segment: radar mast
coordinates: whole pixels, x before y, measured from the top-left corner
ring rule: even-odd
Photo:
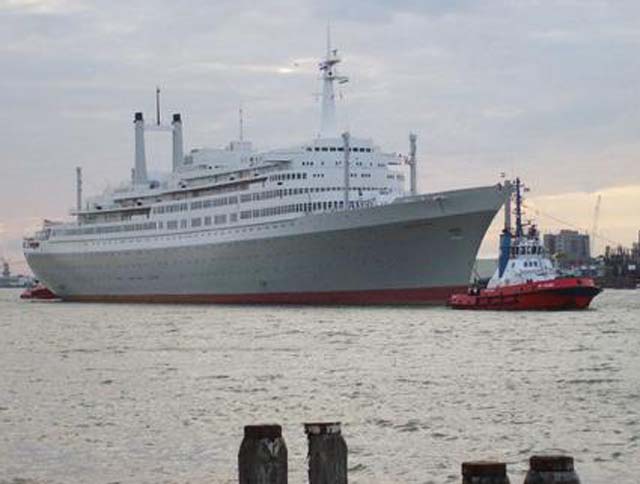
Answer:
[[[336,81],[340,84],[344,84],[348,82],[348,77],[337,75],[335,66],[342,60],[338,57],[337,49],[332,49],[331,42],[330,27],[328,24],[327,29],[327,46],[326,57],[319,65],[322,76],[323,83],[321,113],[321,124],[319,136],[321,138],[337,137],[338,133],[336,119],[336,108],[334,82]]]

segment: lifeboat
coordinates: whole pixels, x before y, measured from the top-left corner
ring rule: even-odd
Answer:
[[[541,244],[538,229],[532,224],[525,233],[522,221],[522,200],[520,179],[515,180],[516,218],[515,233],[511,229],[511,197],[508,198],[505,208],[505,226],[500,239],[500,256],[497,270],[484,289],[473,285],[467,293],[453,294],[448,301],[448,305],[454,309],[499,310],[564,310],[588,308],[593,298],[602,291],[590,277],[562,277]]]

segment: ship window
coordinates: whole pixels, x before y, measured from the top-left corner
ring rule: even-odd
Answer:
[[[187,221],[188,220],[184,219],[180,221],[180,227],[183,228],[187,228]]]
[[[167,224],[167,229],[177,229],[178,227],[178,222],[176,221],[168,221]]]
[[[327,147],[323,147],[320,149],[324,152],[328,151],[328,148]]]
[[[204,225],[206,226],[210,226],[211,224],[211,216],[205,216],[204,219]]]
[[[312,151],[312,148],[311,147],[307,147],[306,150],[307,151]]]
[[[336,150],[336,148],[335,147],[331,147],[330,150],[331,152],[335,152]]]
[[[320,151],[320,148],[319,147],[315,147],[315,151]]]
[[[202,225],[202,221],[201,218],[193,218],[191,221],[191,227],[199,227]]]
[[[342,152],[344,151],[344,147],[341,146],[341,147],[336,148],[338,149],[338,151]]]

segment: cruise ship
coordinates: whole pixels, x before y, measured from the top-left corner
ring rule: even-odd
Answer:
[[[131,180],[119,188],[83,201],[81,171],[78,167],[77,205],[69,222],[45,221],[41,230],[24,240],[24,254],[34,274],[63,300],[85,301],[196,303],[349,304],[445,304],[450,294],[466,287],[484,233],[509,194],[501,184],[423,194],[417,192],[416,135],[410,135],[409,157],[383,151],[372,140],[338,132],[336,118],[336,91],[349,80],[337,72],[338,51],[329,47],[319,66],[322,82],[321,121],[318,135],[309,141],[284,149],[257,152],[242,134],[223,149],[198,148],[184,153],[182,115],[174,114],[170,125],[161,123],[159,107],[155,122],[147,123],[140,111],[134,115],[135,154]],[[164,177],[148,177],[145,147],[145,131],[166,131],[172,138],[172,171]]]

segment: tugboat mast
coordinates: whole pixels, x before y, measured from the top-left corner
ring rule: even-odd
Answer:
[[[522,206],[521,185],[520,178],[516,178],[516,234],[515,232],[516,237],[521,237],[524,235],[522,221]]]

